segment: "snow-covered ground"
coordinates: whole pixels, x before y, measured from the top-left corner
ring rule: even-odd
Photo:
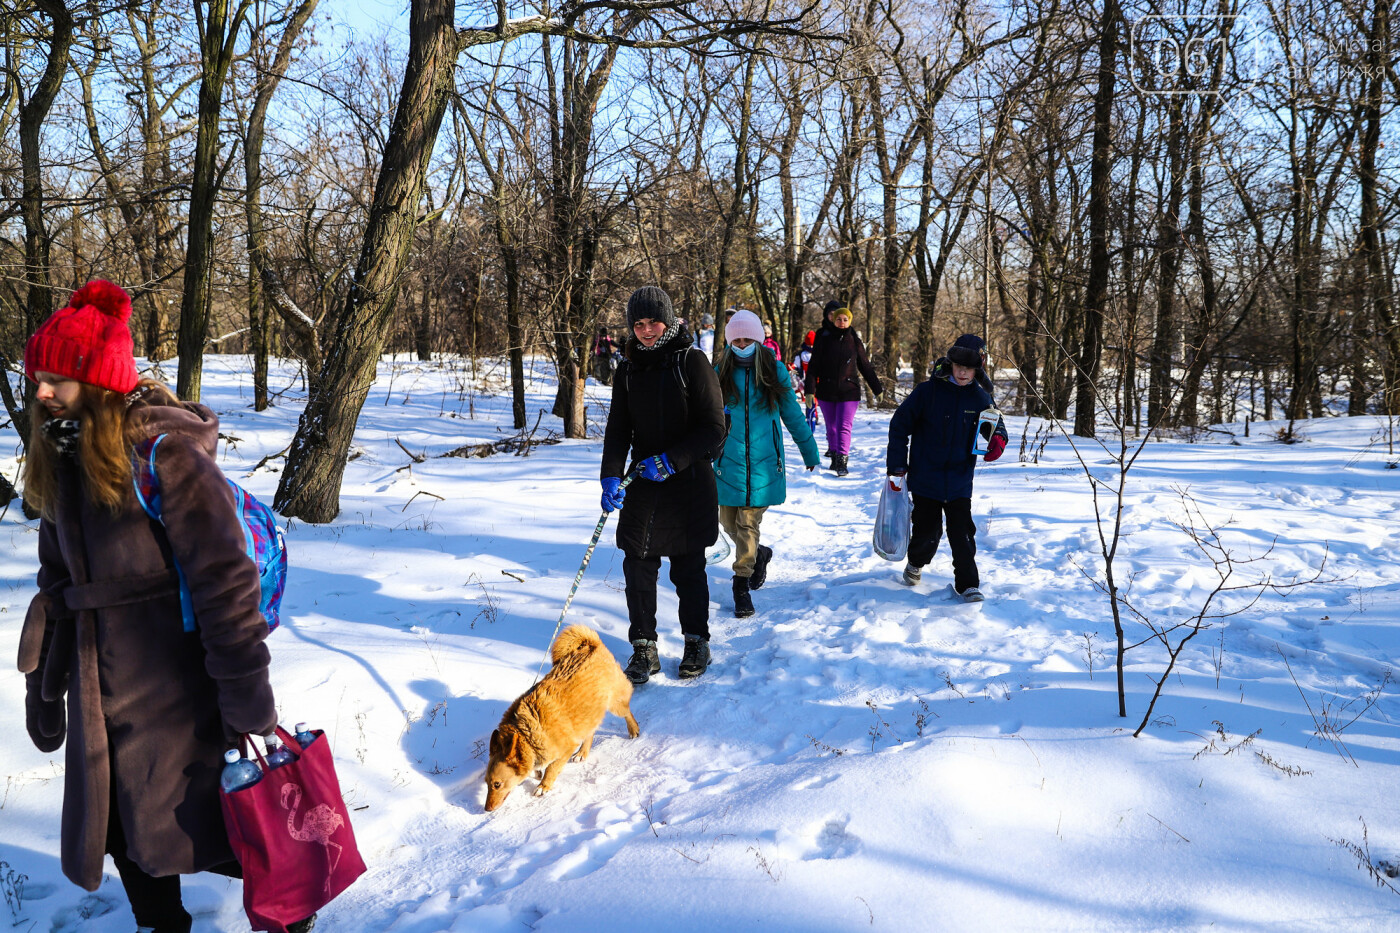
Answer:
[[[766,931],[1165,930],[1400,930],[1400,893],[1377,884],[1354,849],[1368,846],[1371,862],[1400,857],[1400,702],[1393,679],[1400,653],[1400,471],[1388,469],[1381,418],[1305,422],[1303,443],[1282,446],[1265,423],[1196,443],[1152,443],[1131,472],[1118,569],[1135,605],[1159,624],[1189,620],[1216,582],[1210,561],[1178,526],[1192,501],[1237,560],[1273,553],[1237,568],[1232,584],[1321,576],[1213,624],[1186,647],[1141,738],[1133,738],[1166,659],[1151,642],[1127,654],[1128,719],[1117,717],[1111,614],[1088,577],[1100,569],[1089,484],[1063,438],[1051,440],[1035,463],[1017,461],[1025,419],[1009,418],[1013,443],[1000,463],[979,467],[974,501],[985,604],[950,602],[946,547],[913,590],[869,546],[889,415],[861,410],[848,478],[789,469],[789,502],[767,512],[763,535],[777,553],[752,619],[732,619],[726,565],[711,567],[714,667],[695,682],[675,678],[681,644],[672,589],[660,586],[662,673],[633,697],[640,738],[609,716],[586,764],[569,764],[550,796],[534,798],[529,781],[492,815],[482,811],[486,740],[503,710],[535,678],[598,513],[599,438],[535,447],[527,457],[441,458],[440,453],[512,434],[502,369],[386,360],[360,425],[335,523],[290,523],[291,570],[283,626],[271,639],[274,684],[285,724],[305,719],[327,731],[369,872],[322,913],[323,929],[346,933],[762,929]],[[10,899],[0,919],[22,932],[130,933],[134,926],[114,869],[95,895],[67,883],[58,868],[62,756],[39,754],[24,735],[22,677],[0,677],[0,882]],[[272,410],[253,413],[245,359],[215,356],[206,363],[205,399],[222,415],[226,471],[270,503],[280,462],[249,471],[291,440],[301,391],[289,369],[274,375],[275,387],[292,386]],[[629,652],[620,560],[609,526],[566,621],[592,625],[624,664]],[[11,507],[0,526],[12,545],[0,555],[0,655],[12,659],[35,571],[35,527]],[[239,883],[203,874],[184,884],[198,933],[246,930]],[[530,384],[530,420],[553,399],[545,365]],[[593,387],[588,417],[601,425],[608,390]],[[1096,449],[1087,458],[1101,476],[1113,465]],[[1223,602],[1236,610],[1257,594],[1245,590]],[[1129,620],[1129,641],[1144,641],[1148,629]]]

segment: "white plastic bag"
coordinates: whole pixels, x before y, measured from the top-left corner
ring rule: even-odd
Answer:
[[[898,561],[905,559],[911,536],[912,506],[909,494],[905,486],[905,478],[892,476],[883,483],[873,535],[874,551],[885,560]]]

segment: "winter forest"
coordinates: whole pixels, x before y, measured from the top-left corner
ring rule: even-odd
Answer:
[[[288,525],[288,624],[268,640],[283,721],[313,717],[330,737],[369,874],[323,912],[321,929],[405,933],[642,928],[794,930],[1400,930],[1400,706],[1391,669],[1400,657],[1396,427],[1400,416],[1400,6],[1386,0],[528,0],[0,0],[0,441],[0,530],[14,545],[0,562],[0,651],[9,657],[34,586],[37,515],[20,497],[36,385],[23,375],[26,340],[84,281],[106,278],[128,290],[138,366],[220,416],[220,463]],[[506,706],[531,683],[597,516],[598,465],[610,394],[593,367],[597,334],[628,335],[627,296],[654,283],[691,325],[716,320],[718,362],[726,308],[754,310],[789,362],[832,300],[850,308],[883,390],[864,389],[846,478],[788,463],[788,499],[764,520],[779,552],[754,620],[731,619],[726,566],[710,566],[716,667],[693,684],[665,674],[637,693],[638,740],[610,717],[588,762],[569,764],[553,794],[482,813],[483,744]],[[973,504],[988,601],[976,609],[929,600],[869,550],[890,417],[960,334],[980,335],[1011,442],[1001,463],[979,465]],[[94,895],[68,884],[58,867],[62,756],[34,753],[17,721],[23,678],[0,677],[0,887],[16,930],[128,933],[133,925],[114,872]],[[595,627],[625,664],[628,613],[609,526],[568,618]],[[196,931],[246,931],[238,883],[201,874],[185,888]],[[661,632],[679,655],[674,595],[662,576]],[[946,550],[925,572],[946,584]]]

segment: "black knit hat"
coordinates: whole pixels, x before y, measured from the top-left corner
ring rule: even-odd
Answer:
[[[824,306],[823,313],[824,317],[828,317],[835,311],[846,306],[843,302],[833,299]]]
[[[979,368],[985,366],[985,343],[982,338],[974,334],[964,334],[959,337],[950,348],[946,355],[951,362],[968,367]]]
[[[663,323],[669,328],[676,320],[671,298],[661,288],[654,286],[643,286],[632,293],[627,304],[627,318],[629,326],[635,326],[636,322],[643,319],[649,319]]]

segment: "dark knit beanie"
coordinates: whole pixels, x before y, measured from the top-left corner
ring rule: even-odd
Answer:
[[[964,334],[957,339],[947,353],[947,357],[951,362],[968,367],[979,368],[985,366],[985,343],[982,338],[974,334]]]
[[[46,372],[125,394],[135,388],[139,380],[134,358],[134,343],[127,324],[132,310],[130,296],[118,286],[104,280],[93,280],[71,294],[68,306],[56,311],[30,337],[24,354],[25,373],[33,381],[37,372]]]
[[[844,303],[838,300],[831,300],[826,303],[823,310],[823,316],[828,317],[836,310],[847,306]]]
[[[635,326],[638,320],[649,319],[664,323],[668,328],[676,322],[672,301],[665,291],[655,286],[643,286],[632,293],[627,304],[627,318],[629,326]]]

